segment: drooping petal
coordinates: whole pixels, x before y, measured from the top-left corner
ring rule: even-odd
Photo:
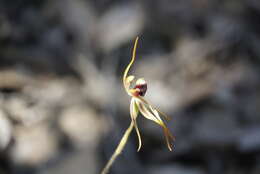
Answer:
[[[135,59],[137,45],[138,43],[138,38],[139,40],[138,36],[135,41],[134,48],[133,47],[132,57],[130,62],[126,68],[123,75],[123,83],[126,91],[128,92],[128,89],[126,85],[127,73],[128,75],[129,70]]]
[[[146,104],[150,106],[152,106],[150,103],[141,96],[136,96],[137,99]],[[165,114],[158,109],[154,107],[153,108],[159,112],[166,120],[170,120],[170,117]]]
[[[172,151],[172,141],[176,140],[175,139],[175,138],[171,133],[167,127],[163,122],[162,120],[160,124],[160,125],[163,129],[164,134],[166,139],[167,145],[170,151]],[[155,109],[150,105],[149,106],[153,113],[157,118],[160,118],[158,111]]]
[[[141,148],[142,144],[141,137],[138,127],[136,119],[138,115],[139,111],[138,107],[137,106],[135,98],[132,98],[130,104],[130,115],[132,120],[134,124],[135,129],[138,137],[138,141],[139,143],[137,151],[139,151]]]
[[[172,151],[172,143],[175,139],[175,138],[171,133],[169,129],[167,127],[162,120],[161,120],[159,124],[163,129],[164,135],[166,140],[167,146],[170,151]],[[158,118],[160,118],[158,111],[153,108],[152,107],[151,105],[149,106],[151,110],[152,110],[154,115]]]
[[[138,106],[140,111],[144,117],[153,121],[160,125],[163,129],[163,130],[165,137],[167,145],[170,151],[172,151],[172,141],[174,141],[174,137],[164,123],[160,117],[160,116],[157,110],[152,107],[152,106],[142,102],[140,100],[136,102]]]
[[[172,143],[175,139],[175,137],[174,137],[166,126],[163,126],[163,130],[165,137],[168,149],[171,151],[172,151]]]
[[[157,111],[168,121],[172,120],[171,119],[170,117],[165,114],[161,111],[156,108]]]
[[[154,115],[153,115],[151,111],[149,111],[149,110],[145,105],[145,104],[139,101],[136,102],[136,103],[139,109],[139,110],[144,117],[157,123],[158,124],[160,124],[161,120],[162,119],[158,118]]]

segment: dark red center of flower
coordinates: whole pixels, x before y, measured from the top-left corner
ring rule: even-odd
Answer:
[[[147,84],[139,84],[135,86],[134,89],[139,89],[138,93],[140,96],[144,96],[147,90]]]

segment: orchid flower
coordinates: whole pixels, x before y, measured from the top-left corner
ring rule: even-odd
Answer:
[[[130,112],[131,120],[137,133],[139,145],[137,150],[138,152],[141,148],[142,144],[141,137],[136,120],[139,112],[146,118],[153,121],[162,127],[165,137],[167,145],[169,150],[172,151],[172,142],[174,139],[174,137],[169,130],[161,118],[160,115],[164,116],[166,119],[170,119],[166,115],[154,107],[147,101],[143,98],[147,90],[147,85],[146,81],[142,78],[137,79],[134,85],[133,84],[135,77],[132,75],[128,75],[130,68],[134,62],[135,60],[136,50],[138,42],[138,36],[135,41],[134,48],[133,47],[132,57],[130,62],[126,68],[123,75],[123,84],[125,89],[127,93],[131,98],[130,107]]]
[[[164,123],[160,116],[161,115],[165,117],[167,119],[169,119],[166,115],[154,107],[143,98],[147,90],[147,84],[143,78],[139,78],[133,86],[134,76],[132,75],[127,76],[130,69],[130,68],[134,62],[135,61],[136,49],[138,41],[138,36],[135,41],[134,47],[133,49],[132,58],[130,62],[126,68],[123,75],[123,84],[126,91],[129,96],[131,97],[130,108],[131,123],[130,125],[125,132],[114,152],[107,163],[106,164],[104,168],[102,169],[101,174],[108,174],[109,170],[116,159],[121,153],[123,150],[133,129],[134,128],[135,128],[138,138],[139,144],[137,152],[141,149],[142,144],[141,137],[137,124],[137,117],[140,111],[141,114],[146,118],[153,121],[162,127],[169,150],[172,151],[172,142],[174,138],[169,130]]]

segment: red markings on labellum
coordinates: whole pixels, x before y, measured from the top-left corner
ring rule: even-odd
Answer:
[[[139,94],[137,95],[144,96],[147,90],[147,84],[139,84],[135,86],[134,89],[138,89],[135,91]]]

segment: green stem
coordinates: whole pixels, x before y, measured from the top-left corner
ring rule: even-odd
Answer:
[[[128,140],[128,138],[130,134],[133,129],[134,125],[133,121],[131,121],[131,123],[127,130],[125,132],[116,149],[111,157],[103,169],[101,173],[102,174],[106,174],[110,171],[109,170],[116,159],[121,153],[123,150]]]

